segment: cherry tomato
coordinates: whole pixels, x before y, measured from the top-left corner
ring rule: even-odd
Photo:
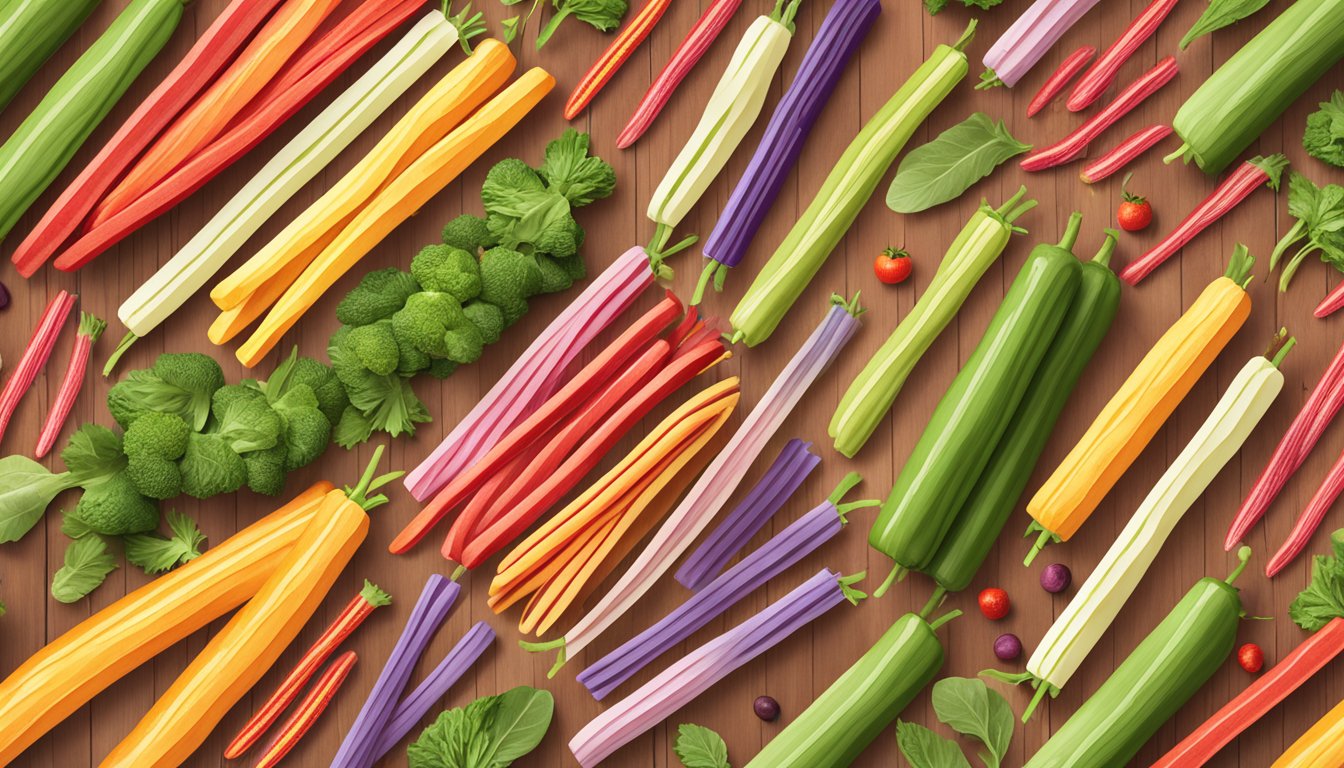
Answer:
[[[978,595],[978,605],[983,615],[992,620],[998,620],[1007,616],[1010,610],[1010,601],[1008,595],[1002,588],[987,588]]]
[[[1264,661],[1264,656],[1263,652],[1259,646],[1253,643],[1247,643],[1240,647],[1237,654],[1238,662],[1244,671],[1253,674],[1257,673],[1262,669]]]
[[[880,282],[893,285],[904,282],[910,275],[912,271],[912,262],[907,251],[900,249],[886,248],[879,254],[874,263],[875,275]]]
[[[1152,206],[1144,197],[1133,194],[1124,189],[1131,175],[1126,175],[1121,189],[1122,201],[1117,212],[1117,218],[1119,226],[1126,231],[1133,232],[1144,230],[1150,224],[1153,218]]]

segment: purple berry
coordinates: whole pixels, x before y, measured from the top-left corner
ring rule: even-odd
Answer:
[[[8,290],[4,284],[0,282],[0,311],[8,307],[10,303],[10,295]]]
[[[773,698],[769,696],[758,696],[753,703],[753,709],[756,716],[763,721],[770,722],[777,720],[781,712],[779,703]]]
[[[1016,635],[1010,633],[1006,633],[999,636],[994,643],[994,653],[999,660],[1006,661],[1011,661],[1017,659],[1021,654],[1023,649],[1021,641]]]
[[[1040,580],[1041,588],[1050,593],[1058,593],[1067,589],[1071,583],[1071,573],[1068,567],[1061,563],[1055,563],[1047,566],[1041,572]]]

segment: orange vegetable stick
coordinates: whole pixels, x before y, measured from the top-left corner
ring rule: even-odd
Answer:
[[[327,707],[357,661],[357,654],[353,651],[347,651],[330,664],[281,729],[275,739],[262,755],[253,768],[272,768],[282,760],[308,731]]]
[[[322,238],[281,268],[273,277],[261,284],[256,291],[246,296],[240,304],[222,310],[208,330],[208,338],[216,345],[225,344],[262,316],[301,274],[334,237],[335,231]]]
[[[159,136],[121,180],[96,206],[85,229],[91,231],[156,185],[225,130],[231,121],[281,69],[336,6],[340,0],[287,0],[264,25],[228,68]]]
[[[534,67],[497,95],[421,156],[377,195],[322,253],[275,305],[254,334],[237,352],[237,357],[246,367],[253,367],[277,344],[285,332],[347,271],[394,229],[452,181],[526,116],[554,86],[554,78],[543,70]]]

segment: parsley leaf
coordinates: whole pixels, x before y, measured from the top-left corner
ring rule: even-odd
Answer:
[[[123,453],[120,436],[108,428],[90,423],[82,426],[72,434],[66,446],[61,453],[61,457],[72,477],[86,487],[120,472],[126,465],[126,458]]]
[[[980,758],[991,768],[997,768],[1005,755],[1013,735],[1014,716],[1006,699],[988,687],[981,679],[950,677],[935,682],[932,693],[932,704],[937,718],[959,733],[978,739],[987,748]]]
[[[970,768],[970,764],[957,744],[918,724],[899,720],[896,725],[898,746],[902,754],[913,768]]]
[[[123,538],[127,560],[151,575],[165,572],[178,565],[199,557],[206,538],[200,531],[195,522],[185,515],[171,510],[166,517],[172,536],[168,539],[156,533],[127,535]]]
[[[53,576],[51,594],[57,600],[64,603],[74,603],[88,595],[91,591],[103,583],[107,575],[118,567],[116,561],[108,551],[107,543],[99,536],[87,536],[73,541],[68,545],[64,555],[64,564]]]
[[[560,137],[548,143],[544,152],[544,158],[538,172],[550,189],[561,194],[575,207],[580,207],[612,195],[616,180],[614,170],[610,164],[600,158],[589,155],[590,135],[568,127]]]
[[[673,749],[685,768],[730,768],[726,744],[716,732],[700,725],[683,723],[679,726],[677,738]]]
[[[1313,558],[1311,583],[1291,603],[1289,609],[1290,618],[1304,630],[1314,632],[1335,618],[1344,618],[1344,529],[1334,531],[1331,537],[1333,555],[1318,555]]]
[[[1289,178],[1289,213],[1298,219],[1276,245],[1270,256],[1270,267],[1275,267],[1293,248],[1297,248],[1283,268],[1280,279],[1280,291],[1286,290],[1292,278],[1307,256],[1319,252],[1322,260],[1344,270],[1344,187],[1331,183],[1319,188],[1309,179],[1300,173],[1292,172]]]

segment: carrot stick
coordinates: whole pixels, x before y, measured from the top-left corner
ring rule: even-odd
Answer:
[[[54,347],[60,332],[75,302],[75,296],[62,289],[48,304],[16,367],[0,393],[0,439],[2,439],[19,401],[30,388],[38,373],[45,365]]]
[[[289,720],[283,726],[275,739],[262,755],[254,768],[272,768],[280,762],[309,730],[329,704],[347,677],[357,660],[355,651],[347,651],[339,657],[325,670],[313,688],[305,697]]]
[[[672,0],[650,0],[641,9],[629,25],[620,31],[609,46],[579,81],[564,107],[564,119],[572,120],[589,105],[598,92],[609,82],[619,68],[628,60],[635,50],[647,37],[670,5]]]
[[[53,446],[82,388],[93,345],[106,329],[106,322],[91,314],[81,312],[78,329],[65,375],[39,437],[35,454],[38,459],[44,457]]]
[[[244,726],[224,752],[225,759],[235,759],[241,756],[257,742],[276,721],[321,666],[365,619],[378,607],[389,605],[392,599],[377,586],[366,580],[360,593],[352,599],[332,623],[309,649],[263,705]],[[275,749],[273,744],[266,754],[270,754]],[[292,718],[286,729],[295,722]]]

